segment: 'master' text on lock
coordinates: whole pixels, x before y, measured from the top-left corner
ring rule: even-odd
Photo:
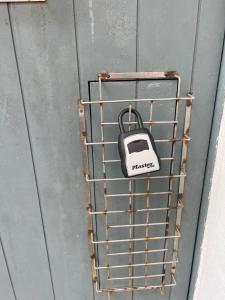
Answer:
[[[132,166],[132,170],[143,168],[151,168],[155,167],[154,163],[150,162],[151,163],[147,163],[139,165],[134,165]]]

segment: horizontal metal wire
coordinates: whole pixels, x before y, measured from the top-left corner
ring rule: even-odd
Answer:
[[[165,261],[146,263],[133,264],[121,265],[113,265],[109,266],[111,265],[105,266],[95,267],[96,270],[109,269],[125,268],[134,267],[148,266],[159,265],[169,264],[178,263],[178,260],[174,261]]]
[[[140,196],[157,195],[167,195],[172,194],[172,191],[168,191],[164,192],[145,192],[133,193],[129,193],[113,194],[106,194],[103,196],[107,198],[114,197],[125,197],[136,196]]]
[[[133,99],[115,99],[105,100],[107,99],[102,100],[86,101],[81,100],[81,104],[87,105],[94,104],[100,104],[119,103],[123,103],[130,102],[128,103],[135,102],[152,102],[152,103],[160,101],[165,101],[182,100],[193,100],[194,98],[193,96],[190,96],[186,97],[177,97],[159,98],[151,98]]]
[[[111,277],[107,279],[109,280],[121,280],[136,279],[150,278],[165,277],[165,274],[156,274],[154,275],[149,275],[135,276],[119,277]]]
[[[126,213],[131,213],[140,212],[157,211],[164,211],[172,209],[176,209],[178,207],[176,206],[172,207],[169,208],[167,207],[159,208],[153,208],[137,209],[133,209],[121,210],[111,211],[113,210],[96,211],[90,211],[89,214],[92,215],[105,215],[109,214]]]
[[[86,181],[89,182],[93,182],[110,181],[119,181],[136,180],[144,180],[148,179],[152,180],[159,179],[169,179],[185,177],[186,175],[185,173],[181,172],[181,174],[170,175],[152,176],[140,176],[127,178],[123,177],[109,178],[91,178],[88,176],[86,176]]]
[[[131,224],[115,225],[108,225],[108,228],[119,228],[134,227],[145,227],[156,226],[160,226],[168,224],[168,222],[160,222],[156,223],[152,223],[138,224]]]
[[[170,80],[175,80],[180,83],[180,78],[179,74],[175,71],[155,71],[153,72],[122,72],[118,73],[114,72],[101,72],[97,73],[97,77],[102,81],[108,82],[118,80],[122,82],[125,80],[145,80]],[[98,82],[96,81],[95,81],[93,82]]]
[[[176,139],[157,139],[159,140],[155,139],[155,141],[154,139],[155,143],[159,143],[176,142],[189,142],[190,140],[190,138],[188,137],[184,138]],[[118,144],[118,141],[108,141],[86,142],[85,140],[85,145],[89,146],[100,145],[105,145]]]
[[[156,236],[150,237],[150,236],[142,238],[131,238],[127,239],[111,240],[106,240],[96,241],[92,240],[92,243],[95,244],[102,244],[117,243],[126,242],[141,241],[158,240],[172,239],[179,238],[180,238],[180,235],[173,235],[169,236]]]
[[[96,291],[97,293],[102,292],[126,292],[137,291],[150,290],[159,289],[163,289],[167,287],[169,287],[176,286],[176,282],[175,277],[171,273],[172,282],[168,283],[164,283],[156,285],[152,285],[138,286],[127,287],[121,288],[122,287],[116,288],[98,288],[97,282],[96,285]]]
[[[178,124],[178,121],[144,121],[141,123],[146,124],[154,125],[157,124]],[[99,124],[103,125],[117,125],[120,123],[116,122],[103,122]],[[138,124],[138,122],[134,121],[130,121],[128,122],[124,121],[123,124],[125,125],[129,125]]]
[[[167,249],[163,248],[165,249],[148,249],[137,251],[120,252],[107,253],[108,256],[112,256],[125,255],[136,254],[151,253],[156,253],[165,252],[169,250]]]
[[[119,163],[122,161],[119,159],[115,159],[109,160],[110,159],[102,161],[105,163]],[[166,160],[170,161],[175,159],[171,157],[170,157],[163,157],[159,159],[162,161],[168,161]]]

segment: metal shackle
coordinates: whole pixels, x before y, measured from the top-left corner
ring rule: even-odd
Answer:
[[[139,128],[143,128],[143,124],[141,116],[137,110],[133,108],[131,108],[131,111],[129,108],[125,108],[127,109],[122,110],[119,115],[118,117],[118,121],[120,130],[120,132],[125,132],[124,128],[123,119],[124,114],[128,113],[130,110],[136,117],[138,122]]]

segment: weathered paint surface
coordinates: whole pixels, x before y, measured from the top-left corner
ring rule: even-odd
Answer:
[[[189,171],[192,176],[188,177],[182,226],[182,237],[179,256],[181,257],[178,267],[178,285],[164,298],[158,293],[146,292],[112,295],[112,299],[185,299],[187,294],[200,198],[220,62],[224,29],[224,19],[225,3],[221,0],[214,2],[206,0],[198,7],[197,1],[162,1],[116,0],[112,1],[94,0],[75,1],[71,0],[49,0],[45,3],[17,4],[0,4],[0,109],[1,117],[0,164],[1,168],[0,229],[6,257],[0,250],[1,274],[0,278],[6,288],[0,290],[2,299],[28,300],[33,299],[57,300],[86,299],[108,299],[106,294],[93,295],[88,253],[86,214],[84,207],[83,185],[78,116],[76,109],[76,100],[79,95],[86,98],[88,94],[87,81],[95,78],[97,72],[102,71],[124,72],[129,71],[141,71],[176,70],[181,74],[184,84],[181,92],[186,93],[192,84],[196,100],[193,106],[192,129]],[[125,86],[123,94],[136,95],[133,87]],[[161,86],[156,84],[148,88],[156,91]]]

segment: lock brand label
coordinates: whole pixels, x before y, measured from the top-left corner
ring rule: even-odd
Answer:
[[[150,162],[151,163],[147,163],[139,165],[134,165],[132,166],[132,170],[143,168],[154,168],[155,167],[154,163]]]

